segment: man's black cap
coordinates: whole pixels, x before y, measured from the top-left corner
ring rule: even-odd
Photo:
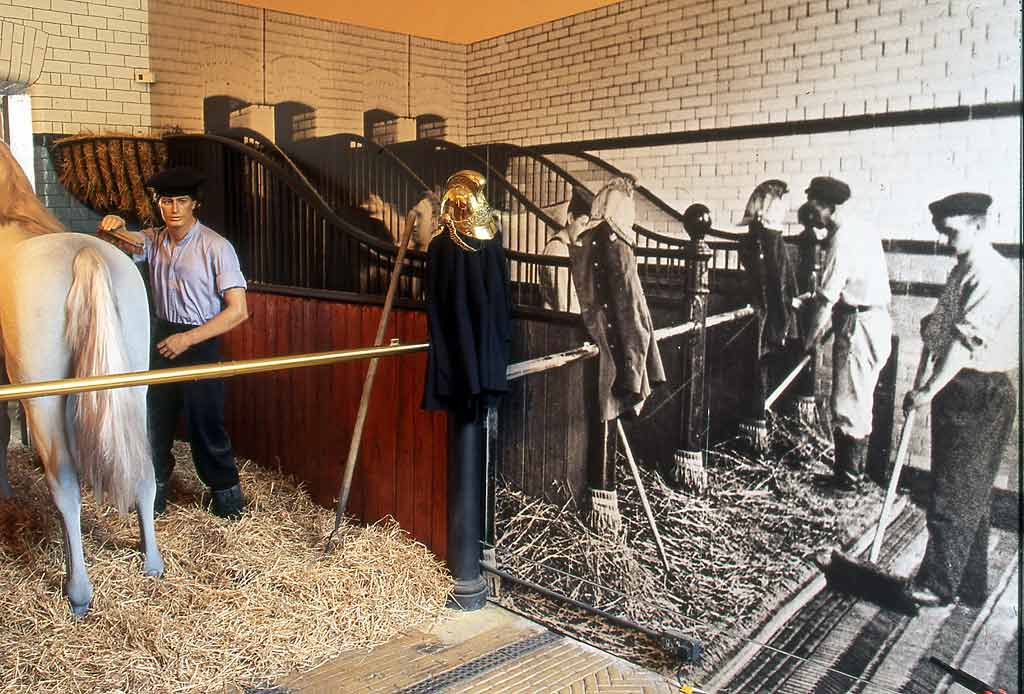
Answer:
[[[937,200],[929,204],[929,209],[934,217],[949,217],[963,215],[985,215],[993,199],[988,195],[983,193],[961,192]]]
[[[799,225],[806,227],[813,226],[816,221],[815,210],[809,202],[804,202],[798,209],[797,217]]]
[[[844,182],[831,177],[814,177],[805,192],[809,198],[812,198],[824,203],[834,205],[840,205],[846,202],[851,196],[851,191],[848,185]]]
[[[152,188],[157,195],[168,196],[177,196],[186,195],[194,197],[196,193],[206,180],[204,176],[193,168],[184,166],[169,168],[154,175],[146,181],[146,186]]]

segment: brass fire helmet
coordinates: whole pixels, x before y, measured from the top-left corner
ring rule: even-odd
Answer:
[[[482,174],[469,170],[462,170],[449,177],[446,183],[446,190],[441,203],[441,218],[443,223],[449,224],[458,234],[480,240],[492,240],[497,232],[494,213],[487,201],[484,191],[486,180]]]

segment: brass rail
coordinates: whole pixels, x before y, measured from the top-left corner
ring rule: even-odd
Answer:
[[[55,380],[0,386],[0,401],[4,401],[58,395],[64,395],[86,391],[227,377],[312,366],[325,365],[366,358],[398,356],[428,350],[428,343],[400,344],[393,343],[388,346],[364,348],[217,363],[195,366],[171,368],[94,377]]]
[[[55,380],[0,386],[0,402],[13,400],[71,394],[86,391],[228,377],[331,364],[361,359],[399,356],[428,350],[430,343],[399,344],[394,340],[390,346],[363,348],[255,359],[91,377]],[[577,360],[596,356],[597,346],[586,344],[569,351],[509,365],[508,376],[510,380],[562,366]],[[754,309],[747,307],[707,317],[706,328],[753,315]],[[698,326],[690,321],[682,324],[656,330],[654,336],[659,340],[693,331]]]

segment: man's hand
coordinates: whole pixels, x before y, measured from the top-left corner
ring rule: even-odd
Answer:
[[[111,243],[127,254],[134,255],[142,253],[145,245],[134,237],[138,236],[140,240],[142,235],[135,232],[127,232],[124,219],[116,215],[106,215],[97,226],[97,236]]]
[[[906,394],[903,404],[903,412],[905,416],[912,410],[917,409],[930,403],[934,396],[929,390],[922,388],[920,389],[913,389]]]
[[[168,359],[174,359],[192,346],[192,341],[187,333],[177,333],[166,338],[157,345],[158,352],[164,357]]]
[[[104,232],[121,231],[125,230],[125,220],[119,216],[111,214],[102,218],[98,225],[97,230],[99,232]]]

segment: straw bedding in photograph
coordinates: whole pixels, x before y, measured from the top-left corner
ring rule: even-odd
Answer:
[[[427,626],[442,615],[452,583],[442,563],[390,520],[368,527],[347,524],[331,552],[325,552],[325,540],[333,527],[333,513],[315,505],[293,481],[240,460],[242,486],[250,505],[246,515],[236,523],[217,518],[200,506],[205,500],[201,483],[195,478],[187,447],[179,443],[174,452],[178,461],[168,513],[156,521],[157,538],[167,568],[163,579],[142,576],[136,516],[122,518],[112,509],[97,510],[88,491],[83,493],[82,521],[87,567],[95,592],[91,609],[85,620],[75,621],[61,589],[64,575],[60,522],[43,475],[29,449],[13,445],[8,452],[15,499],[0,502],[0,692],[218,692],[228,688],[268,686],[290,672],[308,670],[344,651],[370,648],[413,628]]]
[[[670,629],[702,644],[703,666],[687,668],[690,675],[714,672],[757,628],[819,570],[814,561],[863,534],[880,509],[883,492],[875,486],[859,494],[839,495],[819,484],[831,472],[833,448],[820,434],[812,434],[794,420],[775,418],[772,423],[769,452],[761,457],[749,454],[736,442],[726,442],[707,452],[708,491],[698,495],[669,488],[657,473],[641,467],[641,476],[665,547],[671,573],[664,570],[630,470],[621,459],[617,471],[622,530],[618,536],[598,535],[588,527],[576,501],[569,497],[560,506],[527,496],[501,483],[496,493],[497,565],[524,579],[656,629]],[[674,672],[677,665],[663,648],[640,633],[610,625],[599,618],[505,582],[501,604],[651,669]]]

